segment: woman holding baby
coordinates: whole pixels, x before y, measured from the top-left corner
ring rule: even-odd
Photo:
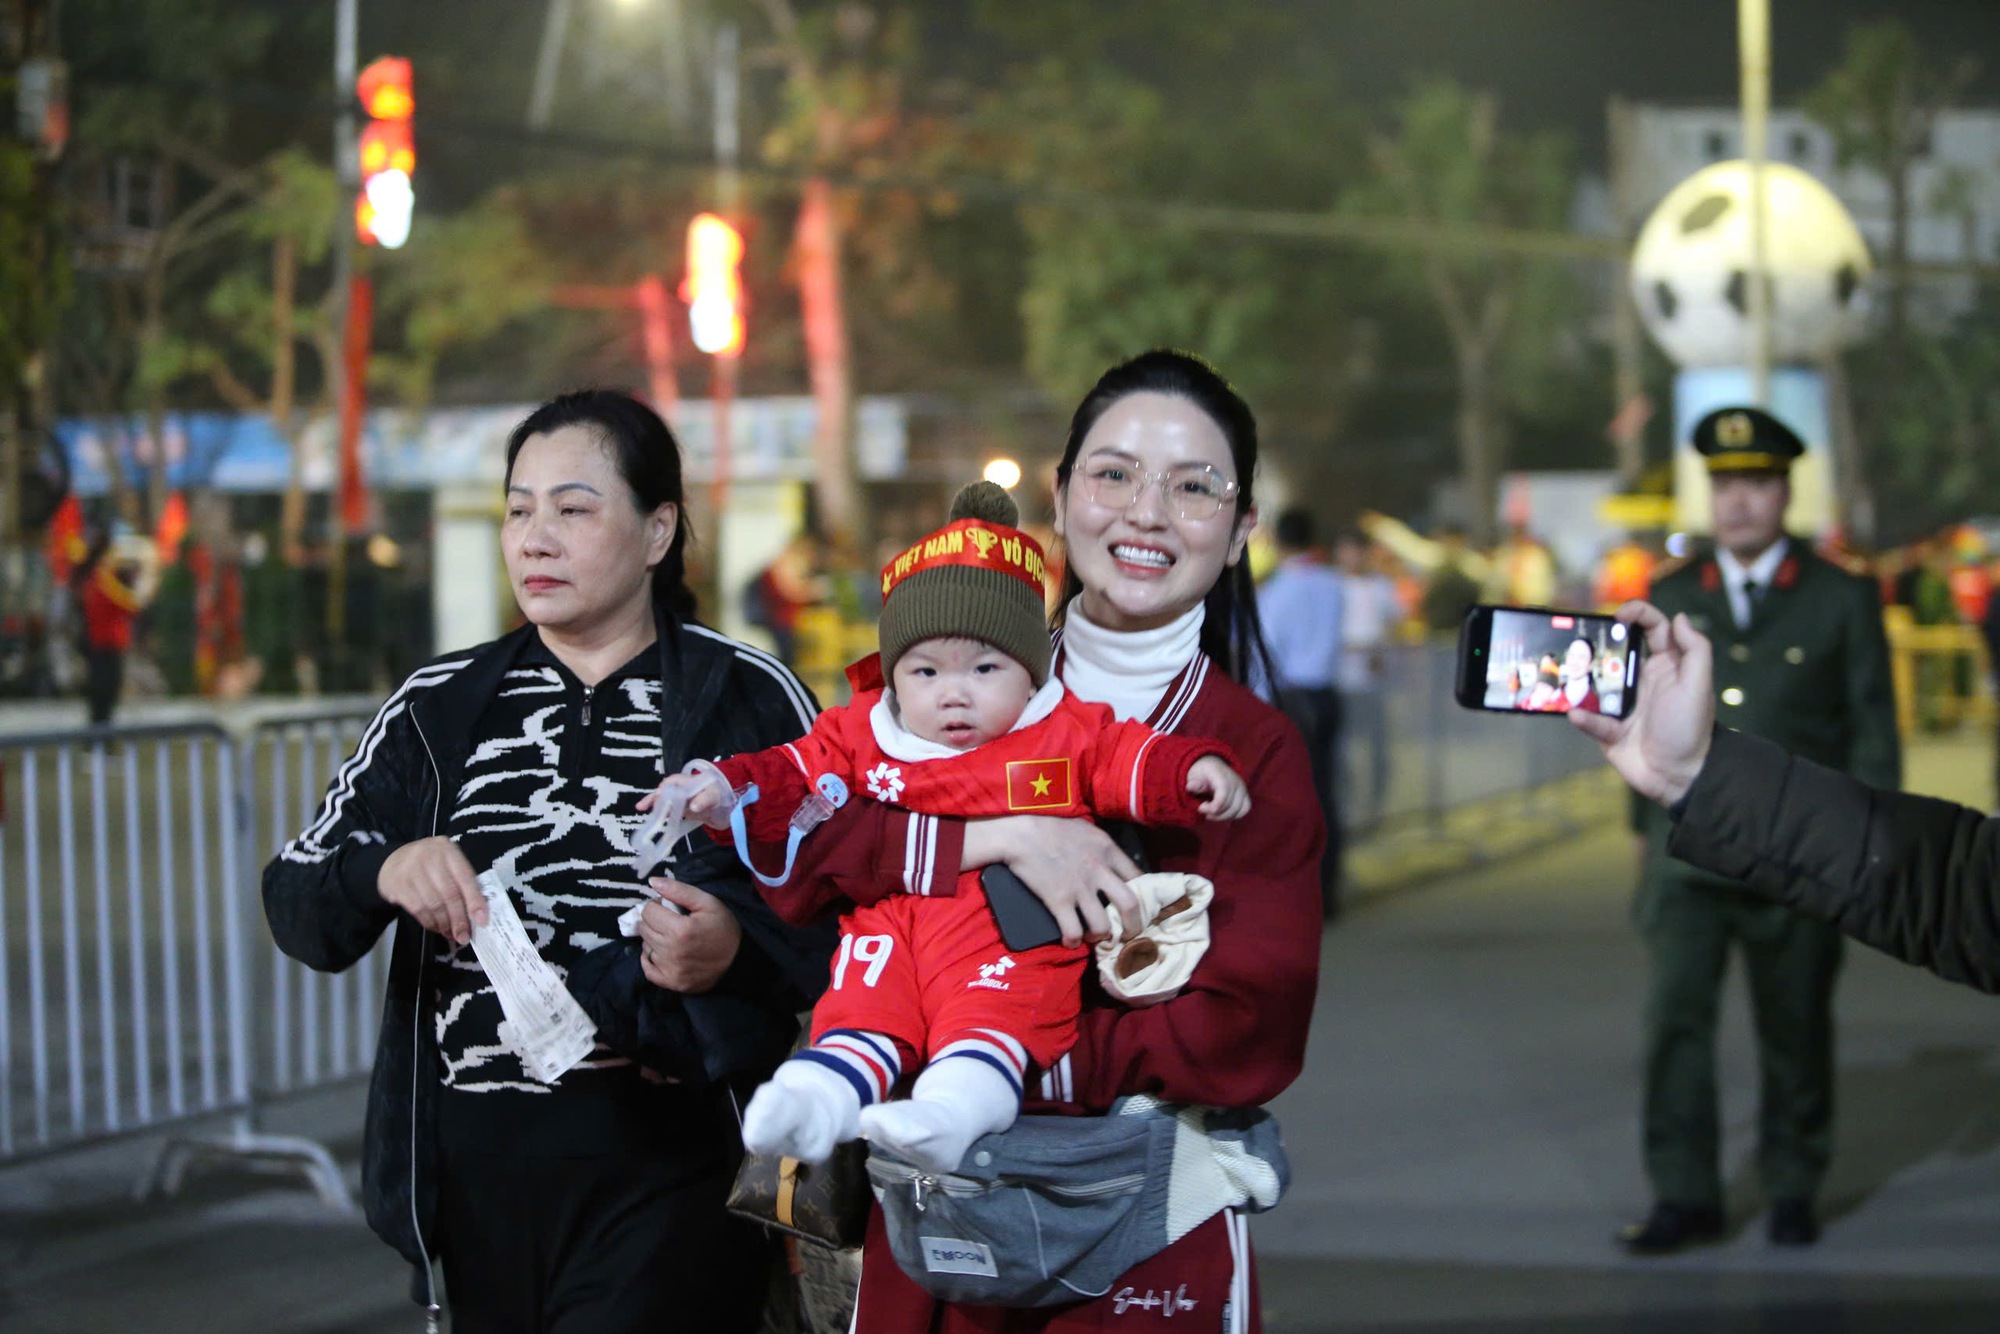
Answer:
[[[1031,1071],[1025,1112],[1099,1116],[1124,1094],[1150,1094],[1168,1102],[1251,1109],[1277,1096],[1301,1070],[1317,979],[1321,920],[1318,863],[1324,836],[1304,747],[1294,727],[1240,683],[1262,646],[1244,548],[1255,521],[1256,424],[1246,404],[1210,367],[1184,354],[1155,350],[1110,369],[1076,410],[1057,474],[1055,527],[1063,542],[1067,587],[1049,671],[1076,696],[1167,734],[1224,741],[1248,789],[1246,816],[1142,831],[1147,870],[1198,874],[1214,884],[1208,948],[1176,995],[1143,1008],[1118,1003],[1087,975],[1074,1044],[1046,1070]],[[1028,814],[958,820],[857,800],[831,818],[828,837],[805,840],[798,870],[835,896],[868,903],[888,888],[916,895],[951,894],[962,871],[1004,862],[1049,906],[1072,944],[1105,934],[1116,911],[1134,933],[1142,926],[1128,882],[1141,870],[1106,833],[1086,821]],[[905,1274],[890,1253],[879,1211],[871,1225],[854,1328],[864,1334],[913,1331],[1122,1330],[1150,1317],[1116,1298],[1119,1291],[1175,1293],[1171,1330],[1244,1334],[1260,1327],[1246,1219],[1225,1208],[1134,1268],[1101,1299],[1033,1309],[974,1308],[937,1301]]]

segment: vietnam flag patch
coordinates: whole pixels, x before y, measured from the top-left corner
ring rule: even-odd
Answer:
[[[1008,809],[1012,811],[1032,811],[1068,807],[1072,802],[1071,761],[1067,756],[1045,759],[1009,762],[1006,766]]]

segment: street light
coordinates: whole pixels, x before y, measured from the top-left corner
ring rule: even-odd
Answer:
[[[1744,156],[1749,163],[1752,251],[1748,289],[1747,316],[1751,329],[1751,367],[1754,403],[1769,406],[1772,341],[1766,171],[1770,67],[1770,25],[1769,0],[1738,0],[1740,88]]]
[[[573,0],[548,0],[527,110],[527,126],[530,131],[538,132],[546,129],[551,117],[570,19]],[[642,0],[616,0],[616,7],[625,10],[635,9]]]
[[[699,351],[723,358],[739,357],[744,347],[743,292],[740,267],[744,252],[744,240],[736,228],[715,213],[702,213],[691,221],[687,235],[687,272],[681,293],[689,308],[691,340]]]
[[[1010,491],[1019,484],[1022,478],[1022,469],[1015,460],[1005,457],[992,459],[986,466],[983,475],[985,480]]]

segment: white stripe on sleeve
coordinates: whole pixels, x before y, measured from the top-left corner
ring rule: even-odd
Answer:
[[[797,712],[803,727],[809,730],[815,719],[810,697],[795,675],[775,657],[752,646],[691,622],[683,622],[683,629],[729,646],[739,658],[751,663],[779,682]]]
[[[368,768],[392,721],[407,708],[407,697],[413,690],[427,688],[448,679],[472,660],[468,657],[431,665],[412,674],[378,712],[365,732],[355,751],[339,769],[312,825],[289,843],[281,855],[292,861],[318,861],[320,857],[296,855],[291,849],[302,846],[320,849],[320,839],[337,824],[348,801],[354,794],[356,781]]]

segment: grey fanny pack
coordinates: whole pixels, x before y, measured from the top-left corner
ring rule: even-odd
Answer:
[[[1277,1121],[1264,1111],[1178,1106],[1141,1096],[1124,1098],[1102,1117],[1023,1116],[1006,1131],[976,1140],[954,1173],[931,1173],[873,1145],[866,1166],[896,1260],[911,1279],[940,1300],[978,1305],[1034,1308],[1103,1296],[1130,1270],[1226,1207],[1260,1211],[1275,1206],[1290,1178]]]

